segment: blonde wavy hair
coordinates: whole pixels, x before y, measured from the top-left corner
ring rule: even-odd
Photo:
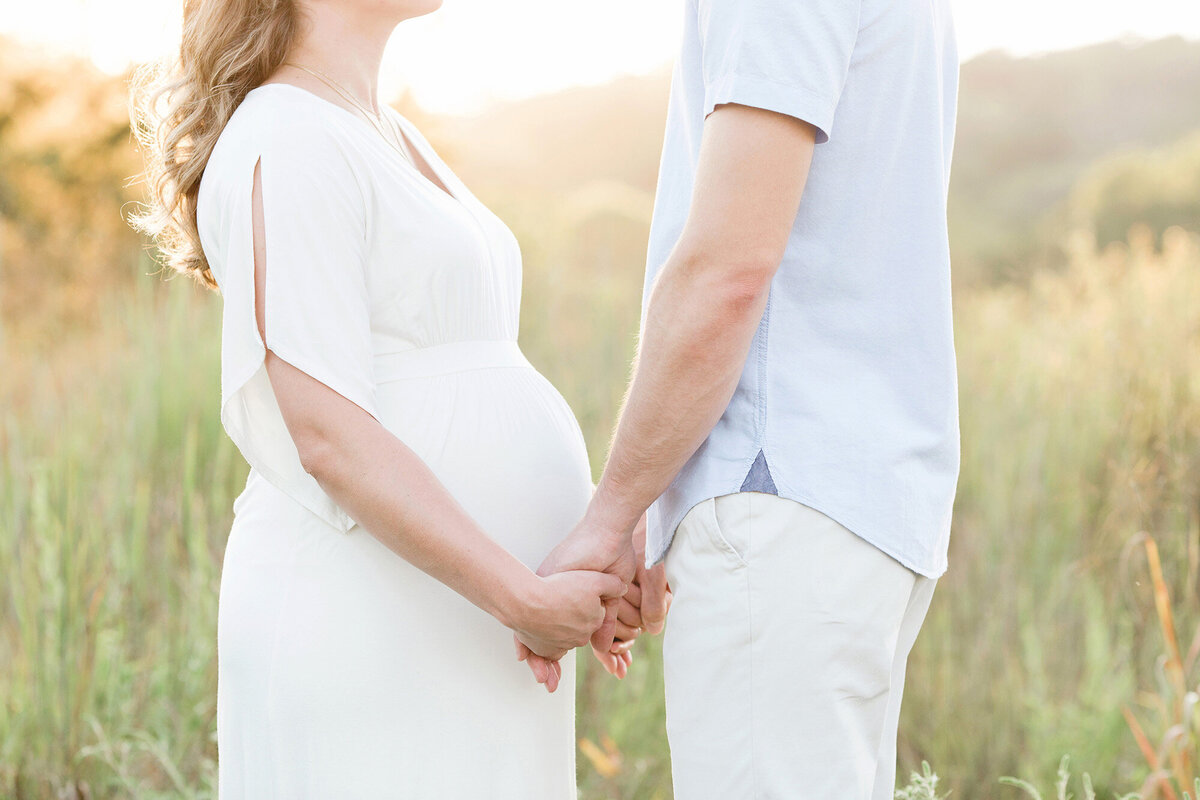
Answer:
[[[132,226],[154,238],[169,268],[191,276],[210,289],[218,288],[201,248],[196,217],[197,196],[203,172],[221,131],[245,96],[274,72],[285,59],[297,36],[301,16],[295,0],[184,0],[181,44],[177,59],[144,66],[134,75],[130,106],[131,126],[143,153],[149,202],[129,219]]]

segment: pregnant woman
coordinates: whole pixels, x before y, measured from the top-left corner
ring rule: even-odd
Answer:
[[[589,642],[632,578],[632,553],[612,552],[613,573],[574,571],[543,578],[532,571],[582,516],[591,493],[588,461],[578,424],[560,394],[528,363],[517,344],[521,267],[518,245],[508,228],[475,198],[406,119],[374,99],[383,46],[399,21],[434,10],[438,0],[193,0],[186,2],[180,63],[147,84],[138,118],[155,202],[139,224],[156,235],[171,264],[223,294],[221,420],[251,466],[225,552],[219,602],[217,714],[220,798],[501,798],[548,800],[575,798],[573,648]],[[514,655],[513,633],[532,650],[536,682]],[[620,644],[606,654],[616,672],[629,662]]]

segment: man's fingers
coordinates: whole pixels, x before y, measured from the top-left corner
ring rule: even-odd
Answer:
[[[665,566],[662,562],[655,567],[645,570],[641,577],[641,619],[644,629],[653,634],[660,633],[663,629],[669,605],[669,593],[665,573]]]
[[[626,641],[631,642],[641,635],[642,631],[641,627],[630,626],[624,623],[618,618],[615,625],[614,635],[616,640]]]
[[[600,652],[605,652],[609,651],[615,638],[616,616],[617,609],[615,600],[610,599],[604,601],[604,619],[602,623],[592,636],[590,640],[593,647]]]

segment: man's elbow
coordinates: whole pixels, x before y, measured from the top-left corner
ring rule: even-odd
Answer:
[[[732,316],[760,308],[770,290],[771,284],[782,257],[776,252],[747,250],[742,252],[721,254],[709,253],[697,253],[692,259],[692,268],[688,270],[699,289],[725,307]]]
[[[769,293],[773,278],[778,266],[778,261],[757,260],[740,263],[726,275],[721,289],[729,305],[734,311],[759,309]]]

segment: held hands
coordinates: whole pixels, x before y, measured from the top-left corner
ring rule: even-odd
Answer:
[[[539,577],[522,599],[519,611],[511,617],[510,623],[520,643],[540,657],[558,660],[569,650],[587,643],[596,629],[602,625],[606,615],[606,605],[613,603],[626,593],[626,583],[618,576],[590,570],[570,570],[543,577]]]
[[[602,625],[607,613],[605,605],[621,597],[628,586],[617,576],[589,570],[570,570],[543,577],[539,576],[521,599],[518,611],[508,617],[507,622],[513,630],[519,660],[529,659],[539,683],[545,684],[552,693],[562,676],[559,661],[565,653],[588,642],[596,629]]]
[[[659,633],[662,629],[671,598],[662,563],[648,570],[644,567],[645,528],[646,522],[644,514],[629,538],[592,526],[586,517],[549,555],[538,570],[539,575],[548,576],[581,570],[598,570],[631,582],[623,596],[605,598],[603,619],[590,637],[594,655],[607,671],[619,678],[623,678],[632,662],[631,646],[642,632]],[[538,682],[544,684],[550,693],[556,690],[561,677],[560,654],[545,653],[518,633],[517,640],[518,659],[526,661]]]

